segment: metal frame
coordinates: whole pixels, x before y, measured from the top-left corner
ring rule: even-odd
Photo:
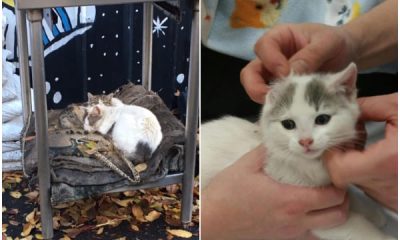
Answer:
[[[45,87],[45,80],[44,57],[42,41],[42,21],[44,8],[59,7],[93,5],[122,4],[144,2],[143,29],[142,82],[147,89],[151,89],[152,22],[153,8],[151,3],[159,0],[16,0],[16,9],[19,57],[24,115],[25,125],[29,122],[32,106],[30,93],[27,31],[26,18],[31,25],[30,44],[31,48],[32,76],[34,98],[36,142],[38,149],[38,169],[42,234],[45,240],[53,238],[52,209],[50,199],[51,186],[50,179],[50,165],[48,155],[48,141],[47,132],[48,128],[47,117],[47,105]],[[198,0],[194,0],[195,4],[192,26],[191,40],[187,113],[185,135],[185,147],[184,172],[170,175],[158,181],[137,186],[129,186],[112,190],[111,192],[116,192],[163,186],[178,183],[183,183],[181,220],[184,226],[191,221],[192,211],[194,173],[196,150],[196,132],[198,124],[198,101],[199,73],[198,67],[199,61],[199,39]]]

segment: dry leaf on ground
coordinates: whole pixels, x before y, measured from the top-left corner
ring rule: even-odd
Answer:
[[[188,231],[179,229],[167,229],[167,232],[171,234],[172,235],[183,238],[188,238],[192,237],[192,233]]]

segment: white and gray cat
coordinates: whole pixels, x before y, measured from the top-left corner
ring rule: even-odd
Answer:
[[[292,73],[287,77],[275,82],[266,97],[259,124],[255,124],[237,117],[227,117],[206,123],[201,126],[201,185],[203,189],[216,174],[234,162],[247,152],[262,143],[267,147],[267,160],[264,169],[269,176],[282,183],[312,187],[324,186],[330,184],[330,179],[321,157],[323,152],[355,139],[357,132],[355,127],[359,114],[359,110],[356,100],[356,90],[355,85],[357,74],[357,66],[352,62],[348,67],[339,73],[299,75]],[[313,230],[313,233],[321,239],[334,240],[373,240],[396,239],[385,234],[376,227],[384,221],[380,210],[365,209],[360,201],[351,196],[351,209],[349,217],[346,223],[328,230]],[[367,220],[368,216],[371,221]]]
[[[110,102],[110,106],[104,104],[101,99],[100,99],[98,104],[87,107],[87,115],[84,119],[84,129],[90,132],[98,132],[101,134],[110,136],[115,146],[126,158],[135,160],[135,163],[139,163],[144,162],[149,159],[160,143],[162,139],[162,133],[160,124],[155,115],[149,110],[140,106],[126,105],[116,98],[111,98]]]

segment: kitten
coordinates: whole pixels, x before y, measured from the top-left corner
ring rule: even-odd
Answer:
[[[162,134],[161,127],[155,115],[149,110],[142,107],[131,105],[126,105],[116,98],[111,98],[111,106],[107,106],[100,100],[98,104],[88,107],[88,114],[84,120],[84,129],[94,133],[96,131],[102,134],[111,136],[114,145],[126,158],[135,160],[135,163],[139,163],[144,162],[149,159],[162,140]]]
[[[227,117],[207,123],[202,125],[201,168],[202,177],[201,182],[203,188],[208,184],[212,177],[246,153],[261,143],[267,147],[267,160],[264,169],[267,174],[274,179],[283,183],[311,187],[325,186],[331,182],[327,171],[321,158],[323,152],[355,139],[357,134],[355,127],[359,114],[359,110],[356,100],[356,92],[355,85],[357,73],[356,65],[352,62],[348,67],[339,73],[329,74],[291,75],[274,83],[271,90],[268,94],[261,114],[260,125],[253,124],[245,120],[233,117]],[[322,239],[335,240],[395,239],[385,235],[362,215],[371,215],[371,209],[359,207],[363,204],[352,197],[351,202],[351,210],[347,222],[337,227],[326,230],[314,230],[313,234]],[[363,209],[364,213],[356,213],[353,209]],[[379,211],[375,218],[382,218]]]

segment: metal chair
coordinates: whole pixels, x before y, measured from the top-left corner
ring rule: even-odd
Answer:
[[[152,3],[160,0],[16,0],[17,34],[19,57],[24,120],[26,125],[30,122],[32,105],[30,91],[30,80],[28,60],[28,46],[26,17],[30,24],[31,35],[30,44],[31,48],[32,78],[34,99],[36,142],[38,149],[38,168],[42,233],[45,239],[53,239],[53,232],[52,209],[50,199],[51,184],[50,179],[50,165],[48,155],[48,146],[47,129],[48,131],[44,59],[42,40],[42,26],[43,12],[44,8],[95,5],[138,3],[142,2],[144,6],[143,21],[143,63],[142,74],[143,84],[147,89],[151,89],[152,41],[152,31],[153,9]],[[193,18],[192,23],[191,38],[187,115],[186,119],[184,172],[167,176],[163,179],[155,182],[134,186],[129,186],[112,190],[111,192],[116,192],[163,186],[182,182],[182,204],[181,221],[185,225],[191,221],[192,209],[195,159],[196,153],[196,137],[198,122],[199,61],[199,39],[198,0],[186,0],[194,1]]]

